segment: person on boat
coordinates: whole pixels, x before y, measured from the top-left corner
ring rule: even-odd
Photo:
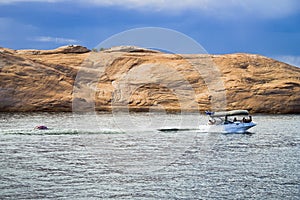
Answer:
[[[243,117],[242,122],[245,123],[246,121],[245,117]]]
[[[252,120],[252,116],[249,116],[249,119],[243,118],[243,122],[246,123],[250,123]]]
[[[227,124],[228,122],[228,118],[226,114],[224,124]]]

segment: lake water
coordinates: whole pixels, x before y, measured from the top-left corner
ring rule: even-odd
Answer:
[[[205,124],[207,119],[205,115],[187,114],[140,113],[133,114],[119,113],[115,114],[93,113],[72,115],[72,113],[17,113],[13,114],[4,113],[0,115],[0,199],[136,199],[300,199],[300,115],[254,115],[252,119],[259,124],[246,134],[228,134],[197,131],[199,124]],[[159,132],[157,128],[173,127],[186,129],[181,131]],[[46,125],[50,130],[34,130],[35,125]]]

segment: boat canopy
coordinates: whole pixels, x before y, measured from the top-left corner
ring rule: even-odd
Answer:
[[[206,114],[212,117],[220,117],[229,116],[244,115],[249,115],[249,112],[246,110],[232,110],[230,111],[214,112],[206,112]]]

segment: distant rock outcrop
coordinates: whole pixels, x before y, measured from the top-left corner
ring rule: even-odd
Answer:
[[[53,50],[13,50],[0,48],[0,111],[6,112],[25,111],[61,111],[84,110],[92,109],[110,111],[116,109],[128,109],[136,111],[161,110],[174,111],[201,111],[211,109],[247,109],[254,113],[300,113],[300,69],[291,65],[258,55],[248,54],[210,55],[182,55],[168,54],[136,47],[116,47],[100,52],[91,52],[87,48],[79,46],[66,46]]]
[[[160,53],[159,51],[143,48],[135,46],[115,46],[117,47],[112,47],[108,49],[106,49],[103,51],[111,53],[112,52],[124,52],[131,53],[135,52],[154,53]]]
[[[17,50],[16,53],[19,54],[37,55],[57,54],[61,54],[76,53],[86,53],[90,51],[90,50],[85,47],[77,45],[69,45],[67,46],[63,46],[53,50]]]

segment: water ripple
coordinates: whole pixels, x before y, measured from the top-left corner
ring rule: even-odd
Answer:
[[[299,199],[300,174],[299,147],[300,141],[299,126],[300,116],[296,115],[278,116],[259,116],[255,118],[259,124],[254,130],[255,134],[232,134],[200,133],[194,130],[192,125],[188,131],[166,132],[160,133],[155,129],[143,128],[123,131],[111,126],[108,115],[103,115],[101,128],[89,129],[81,128],[74,132],[70,127],[69,114],[61,114],[57,115],[49,114],[42,115],[30,114],[15,116],[10,114],[0,116],[6,120],[0,120],[0,199],[138,199],[286,199]],[[45,120],[51,125],[52,129],[48,131],[37,131],[31,129],[37,124],[41,124]],[[198,123],[192,114],[191,121]],[[141,119],[148,119],[140,114]],[[269,123],[263,123],[267,119]],[[90,121],[91,119],[80,119]]]

